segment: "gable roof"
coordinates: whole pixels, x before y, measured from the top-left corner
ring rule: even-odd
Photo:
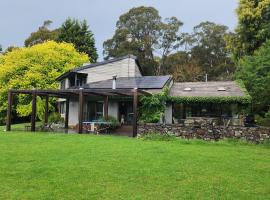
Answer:
[[[120,77],[116,79],[116,88],[119,89],[127,89],[131,88],[131,89],[135,88],[142,89],[161,89],[168,83],[172,80],[172,77],[168,75],[169,76],[153,76],[133,77]],[[112,88],[112,79],[108,80],[107,80],[89,83],[86,84],[82,87],[85,89],[89,88],[94,89],[105,89]]]
[[[236,97],[241,97],[246,96],[245,92],[238,86],[236,82],[232,81],[224,81],[226,82],[221,81],[218,81],[214,82],[175,82],[172,87],[170,91],[170,96],[179,97],[223,97],[227,96]]]
[[[78,72],[82,70],[91,68],[103,65],[115,62],[129,58],[134,59],[136,63],[137,64],[141,74],[142,74],[142,70],[140,65],[136,56],[132,55],[128,55],[126,56],[120,57],[112,59],[99,62],[91,64],[87,64],[83,66],[77,67],[73,69],[68,71],[56,78],[57,81],[59,81],[68,76],[72,73],[74,73]]]

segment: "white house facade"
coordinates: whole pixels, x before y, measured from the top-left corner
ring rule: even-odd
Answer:
[[[193,104],[176,101],[167,102],[166,109],[163,122],[168,124],[179,123],[188,118],[195,117],[211,117],[225,115],[238,119],[239,117],[236,107],[237,99],[245,96],[245,91],[233,81],[223,82],[215,82],[175,83],[171,75],[161,76],[143,76],[140,64],[135,56],[129,55],[123,57],[93,64],[89,64],[76,68],[61,75],[57,80],[60,84],[60,89],[101,89],[132,89],[136,88],[151,93],[156,93],[161,91],[165,87],[169,87],[171,97],[187,99],[192,98],[206,99],[204,97],[213,97],[219,99],[226,97],[232,97],[233,101],[225,106],[220,107],[220,104],[206,103],[202,102]],[[133,113],[132,99],[122,97],[120,98],[109,98],[108,105],[108,115],[113,117],[126,124],[132,123]],[[98,96],[85,97],[83,109],[83,121],[89,122],[100,119],[104,116],[104,97]],[[69,100],[69,113],[68,122],[69,126],[76,126],[78,123],[78,113],[79,107],[78,98],[74,97]],[[59,99],[59,110],[62,116],[65,116],[66,99]]]

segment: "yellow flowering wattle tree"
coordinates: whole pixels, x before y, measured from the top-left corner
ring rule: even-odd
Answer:
[[[71,69],[84,63],[89,62],[89,58],[86,54],[77,52],[73,45],[68,43],[59,43],[52,41],[47,42],[30,47],[16,49],[0,57],[0,122],[3,122],[5,117],[7,106],[7,93],[9,89],[56,89],[59,87],[59,83],[55,79],[63,73]],[[31,114],[31,97],[24,95],[20,95],[14,99],[14,108],[19,116],[27,116]],[[37,100],[37,115],[40,120],[44,112],[44,103],[39,97]],[[53,105],[49,107],[53,110]]]

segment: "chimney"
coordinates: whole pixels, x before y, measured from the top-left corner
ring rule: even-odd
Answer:
[[[117,78],[116,74],[114,77],[113,75],[112,88],[112,89],[116,89],[116,76]]]

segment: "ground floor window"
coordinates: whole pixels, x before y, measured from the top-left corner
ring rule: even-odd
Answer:
[[[200,104],[175,104],[177,103],[173,104],[173,120],[175,123],[179,123],[184,119],[191,117],[214,117],[212,118],[220,117],[229,118],[233,117],[237,117],[238,107],[236,104],[210,104],[212,103],[206,104],[208,103]]]

